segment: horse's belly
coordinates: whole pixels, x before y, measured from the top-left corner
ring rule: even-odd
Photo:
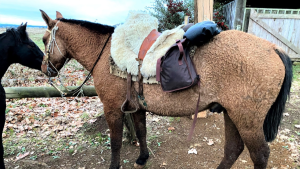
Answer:
[[[186,89],[181,91],[169,93],[162,91],[160,85],[144,85],[144,92],[145,100],[147,104],[147,111],[151,112],[158,115],[169,116],[185,116],[190,115],[194,113],[196,108],[199,94],[199,90],[198,86],[195,86],[189,89]],[[205,108],[207,104],[207,103],[201,100],[200,99],[199,110],[199,111]]]

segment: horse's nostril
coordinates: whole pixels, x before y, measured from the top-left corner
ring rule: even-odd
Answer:
[[[52,69],[53,68],[47,67],[47,70],[48,76],[53,77],[57,75],[57,72]]]

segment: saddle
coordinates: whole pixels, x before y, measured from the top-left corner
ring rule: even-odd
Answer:
[[[153,29],[149,34],[144,40],[140,48],[137,60],[139,64],[138,67],[138,75],[137,79],[139,86],[138,97],[139,101],[141,101],[146,108],[147,105],[145,101],[144,102],[143,91],[143,77],[141,71],[141,67],[146,54],[159,37],[162,34],[157,31],[158,30]],[[131,87],[132,75],[129,73],[127,73],[127,92],[126,99],[123,104],[121,108],[121,111],[124,113],[132,113],[136,112],[139,108],[138,104],[131,99]],[[127,111],[125,109],[126,104],[130,102],[132,102],[135,107],[135,110]],[[187,30],[194,24],[189,24],[183,27],[182,26],[182,30]],[[159,74],[156,74],[156,80],[159,81],[160,81],[158,77],[160,77],[160,75]],[[157,73],[157,69],[156,68],[156,73]],[[183,52],[181,51],[180,51],[181,53]],[[197,84],[197,83],[198,82],[194,83]]]
[[[142,63],[143,60],[147,52],[151,47],[156,40],[161,34],[160,32],[159,32],[155,29],[154,28],[144,40],[140,48],[137,60],[139,64],[139,68],[138,69],[139,71],[138,76],[138,80],[137,80],[139,84],[138,98],[143,101],[144,100],[143,93],[143,76],[142,76],[140,71]],[[130,73],[127,73],[127,92],[126,99],[123,104],[121,108],[121,111],[124,113],[133,113],[137,111],[139,107],[135,102],[131,100],[131,85],[132,77]],[[125,106],[129,101],[133,102],[134,106],[135,106],[135,110],[127,111],[125,110]],[[145,105],[146,107],[146,103],[144,102]]]

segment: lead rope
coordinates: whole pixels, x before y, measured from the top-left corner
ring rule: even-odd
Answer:
[[[192,137],[195,127],[197,121],[197,117],[199,109],[200,95],[200,77],[198,83],[199,90],[199,94],[198,98],[197,105],[194,116],[194,119],[188,136],[188,141],[190,141]]]

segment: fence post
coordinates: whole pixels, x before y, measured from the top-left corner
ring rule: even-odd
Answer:
[[[213,0],[194,0],[194,5],[195,9],[194,14],[194,19],[195,17],[194,23],[203,22],[201,21],[209,20],[213,21]]]

